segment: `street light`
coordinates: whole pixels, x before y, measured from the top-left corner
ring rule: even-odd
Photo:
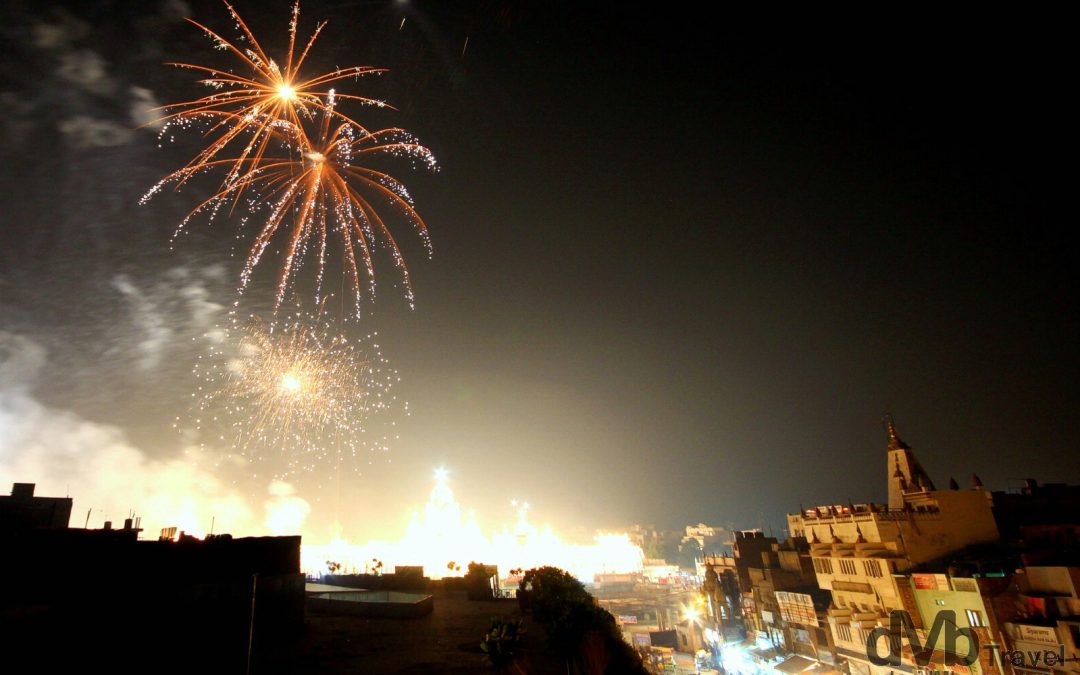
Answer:
[[[695,606],[683,606],[683,614],[688,621],[688,626],[691,636],[692,646],[696,652],[704,641],[704,638],[700,631],[702,630],[699,621],[701,613]],[[696,641],[692,640],[695,633],[700,636],[700,640]]]

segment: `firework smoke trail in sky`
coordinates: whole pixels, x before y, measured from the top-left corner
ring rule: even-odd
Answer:
[[[208,136],[214,139],[185,166],[156,183],[141,199],[143,204],[169,184],[178,188],[198,173],[225,170],[225,177],[216,192],[193,209],[177,228],[178,234],[196,214],[207,213],[211,221],[224,208],[231,213],[239,204],[251,213],[263,211],[267,217],[249,250],[241,279],[241,288],[245,288],[271,240],[280,231],[286,232],[274,306],[280,307],[306,255],[314,248],[317,265],[315,300],[320,300],[329,239],[341,239],[343,272],[353,290],[357,316],[363,291],[374,294],[373,250],[378,244],[386,248],[403,277],[407,301],[412,305],[414,300],[406,266],[400,249],[378,208],[390,207],[414,227],[431,255],[427,229],[403,183],[383,171],[369,166],[370,159],[391,156],[412,158],[435,170],[434,155],[401,128],[371,131],[336,109],[340,99],[384,106],[382,102],[323,88],[346,77],[381,71],[365,67],[340,69],[303,81],[296,74],[324,24],[319,25],[294,63],[296,30],[299,7],[295,5],[290,26],[290,40],[284,69],[268,58],[238,14],[228,6],[249,47],[243,51],[200,24],[196,24],[215,39],[219,47],[241,58],[256,74],[253,80],[200,65],[174,64],[210,73],[203,83],[223,91],[193,101],[165,106],[167,126],[209,124]],[[240,148],[236,156],[223,157],[227,148]]]
[[[375,429],[395,426],[392,418],[400,406],[407,414],[407,404],[399,403],[392,390],[399,378],[381,353],[374,335],[355,341],[335,331],[330,324],[300,311],[268,323],[251,316],[247,321],[238,320],[213,337],[210,348],[193,369],[200,385],[195,393],[196,428],[204,445],[220,442],[230,446],[257,467],[267,466],[277,479],[327,468],[358,471],[368,453],[387,452],[392,433],[380,433]]]

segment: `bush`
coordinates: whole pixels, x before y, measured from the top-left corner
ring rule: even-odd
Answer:
[[[481,648],[487,655],[492,666],[500,670],[509,668],[520,651],[522,646],[522,637],[525,633],[524,620],[505,617],[492,617],[491,627],[484,637],[481,642]]]

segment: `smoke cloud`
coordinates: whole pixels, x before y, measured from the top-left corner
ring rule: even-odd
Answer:
[[[295,494],[291,485],[278,481],[268,486],[269,497],[260,512],[250,506],[255,500],[226,484],[221,478],[201,466],[199,450],[187,449],[182,457],[154,458],[132,444],[118,427],[94,422],[68,411],[52,409],[38,402],[30,393],[34,379],[48,357],[45,348],[22,336],[0,331],[0,484],[34,482],[41,496],[73,496],[72,526],[100,527],[105,520],[120,521],[132,514],[141,517],[144,529],[151,537],[162,528],[173,526],[199,536],[211,530],[239,535],[297,533],[310,510],[310,505]]]

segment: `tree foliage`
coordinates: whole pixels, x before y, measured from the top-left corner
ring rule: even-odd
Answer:
[[[637,654],[623,639],[615,618],[606,610],[598,606],[595,600],[578,580],[563,570],[552,567],[542,567],[526,571],[520,586],[528,596],[534,619],[543,626],[549,647],[564,658],[573,659],[582,672],[594,675],[609,673],[645,674],[645,670]]]

